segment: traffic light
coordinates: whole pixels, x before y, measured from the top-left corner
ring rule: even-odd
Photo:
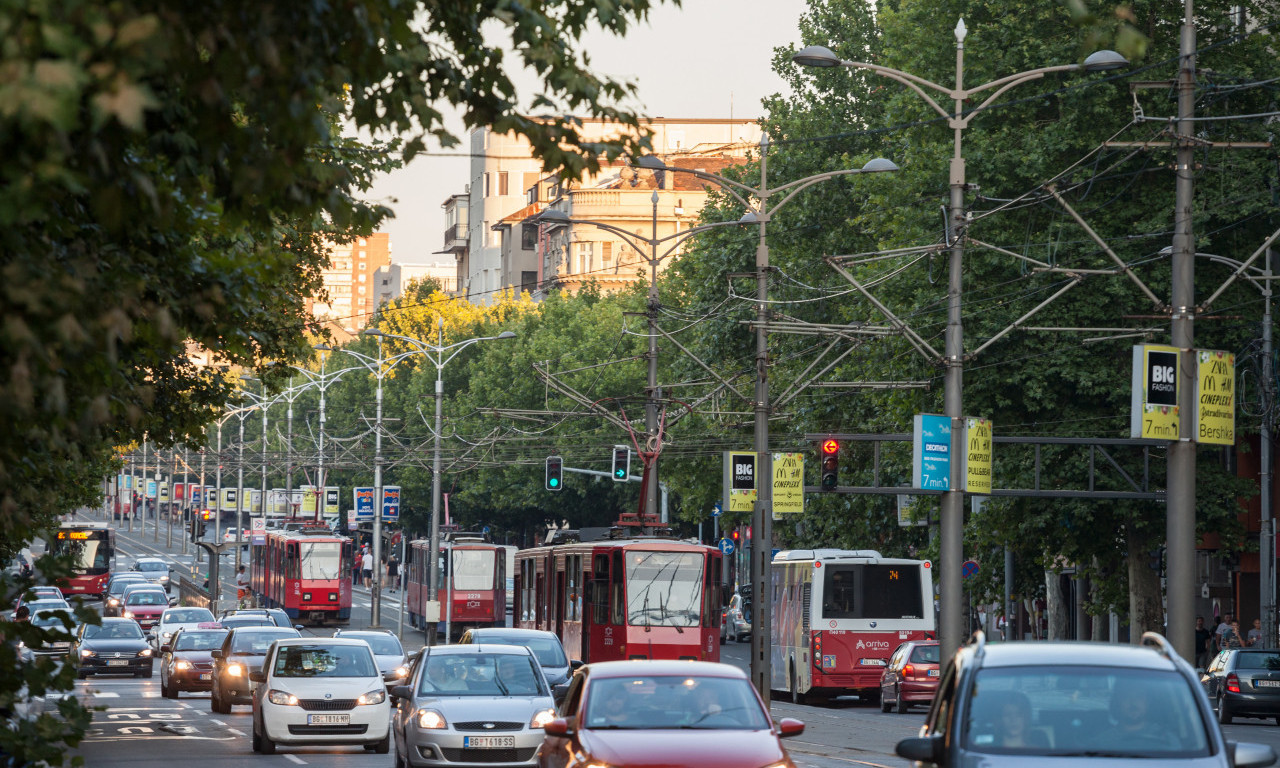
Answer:
[[[558,491],[562,490],[563,470],[563,459],[558,456],[546,457],[545,487],[548,491]]]
[[[614,446],[613,450],[612,469],[612,476],[614,481],[621,482],[626,482],[630,473],[630,448],[626,446]]]
[[[821,442],[820,481],[820,490],[825,491],[834,491],[838,485],[839,453],[839,442],[834,439],[827,439]]]

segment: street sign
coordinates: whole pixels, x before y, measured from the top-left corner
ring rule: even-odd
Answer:
[[[719,542],[718,546],[721,552],[726,555],[730,555],[734,552],[735,548],[733,541],[727,538],[722,538]]]
[[[251,535],[250,544],[256,546],[260,546],[265,544],[266,525],[266,517],[251,517]]]
[[[713,504],[711,516],[717,518],[722,514],[722,504],[718,501]]]
[[[979,564],[973,560],[966,560],[962,565],[962,577],[967,579],[975,576],[980,572]]]
[[[913,451],[913,487],[924,490],[949,491],[951,458],[951,419],[945,416],[932,414],[916,414],[914,418]]]

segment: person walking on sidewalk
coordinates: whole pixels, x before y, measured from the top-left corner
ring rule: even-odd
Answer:
[[[373,557],[370,551],[366,549],[362,557],[362,571],[364,586],[366,589],[370,589],[372,584],[373,570]]]
[[[249,592],[249,578],[244,565],[241,565],[238,570],[236,578],[237,595],[239,608],[245,608]]]
[[[395,593],[398,591],[400,579],[399,572],[399,564],[397,559],[393,553],[388,559],[387,568],[387,575],[390,586],[390,592]]]

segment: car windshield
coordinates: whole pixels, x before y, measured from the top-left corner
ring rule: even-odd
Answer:
[[[703,555],[696,553],[645,551],[634,550],[627,553],[626,566],[626,587],[629,625],[637,626],[697,627],[699,623],[703,581]]]
[[[485,633],[472,638],[472,643],[490,643],[523,646],[531,649],[540,665],[544,667],[563,667],[569,664],[559,640],[553,637],[530,636],[530,637]]]
[[[772,726],[747,679],[691,676],[632,676],[615,678],[594,678],[588,683],[585,722],[589,729],[658,729],[765,730]]]
[[[1280,670],[1280,653],[1270,652],[1251,652],[1238,653],[1237,670],[1262,670],[1273,671]]]
[[[33,625],[43,628],[64,628],[63,620],[54,611],[39,611],[32,616],[30,620]],[[73,617],[72,619],[73,626],[75,622]]]
[[[915,663],[927,663],[938,664],[940,659],[939,646],[935,645],[924,645],[915,647],[912,652],[909,661]]]
[[[542,671],[535,666],[535,660],[528,656],[509,653],[476,653],[472,654],[441,654],[428,656],[419,686],[419,693],[436,696],[547,696]]]
[[[147,591],[138,591],[130,594],[126,600],[126,605],[133,606],[151,606],[168,605],[168,601],[167,597],[164,593]]]
[[[208,651],[220,647],[226,636],[226,631],[205,631],[193,632],[185,631],[179,633],[175,640],[174,651]]]
[[[1135,757],[1154,759],[1209,756],[1209,740],[1193,688],[1178,672],[1146,669],[1045,666],[979,669],[965,716],[963,737],[967,749],[980,753]]]
[[[370,647],[375,655],[384,656],[404,656],[403,649],[396,637],[388,634],[379,633],[368,635],[350,635],[344,634],[343,637],[365,641]]]
[[[266,627],[275,626],[274,622],[269,618],[265,617],[247,617],[239,618],[229,617],[220,620],[224,627],[228,629],[242,627]]]
[[[251,631],[249,632],[236,632],[232,638],[230,652],[234,654],[251,655],[264,655],[274,640],[286,637],[296,637],[300,635],[295,631]]]
[[[291,645],[280,649],[276,656],[273,667],[273,674],[278,677],[376,677],[379,673],[369,650],[361,646],[331,645],[318,645]]]
[[[108,590],[109,594],[118,596],[129,586],[135,584],[143,583],[147,580],[141,576],[137,576],[112,582]]]
[[[143,561],[135,564],[135,570],[144,572],[155,571],[167,571],[168,569],[167,564],[162,561]]]
[[[180,608],[166,611],[162,618],[162,623],[191,623],[208,622],[215,620],[212,614],[208,609],[202,608]]]
[[[143,635],[139,625],[131,621],[125,622],[113,622],[103,625],[90,625],[86,627],[84,638],[89,639],[142,639]]]

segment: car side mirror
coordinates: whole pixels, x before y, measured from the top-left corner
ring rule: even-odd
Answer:
[[[930,736],[907,738],[898,742],[895,748],[896,755],[909,760],[939,764],[944,761],[944,743],[940,735],[930,735]]]
[[[211,658],[216,659],[223,659],[223,652],[219,649],[215,649],[210,652]]]
[[[383,673],[382,677],[385,682],[390,682],[404,679],[395,670]]]
[[[786,738],[799,735],[803,733],[805,729],[805,725],[803,722],[793,718],[784,718],[777,722],[778,734],[780,738]]]
[[[165,644],[160,647],[160,653],[165,654],[171,653],[172,649],[171,645]]]
[[[296,624],[292,626],[296,630],[300,632],[304,630],[305,626],[300,624]]]
[[[558,703],[564,699],[568,691],[569,685],[566,683],[553,686],[553,698]]]
[[[262,671],[250,671],[249,678],[252,682],[259,683],[265,683],[267,678],[266,673]]]
[[[178,596],[170,596],[168,599],[168,604],[172,607],[178,604]]]
[[[551,721],[544,726],[544,733],[549,736],[560,737],[566,737],[572,735],[573,729],[566,718],[558,718]]]
[[[400,699],[411,699],[413,695],[411,687],[407,685],[398,685],[390,688],[390,693],[393,698]]]
[[[1277,756],[1272,747],[1266,744],[1243,742],[1237,743],[1227,742],[1227,752],[1233,756],[1232,764],[1237,768],[1261,768],[1275,764]]]
[[[585,662],[579,659],[575,659],[570,661],[570,665],[571,669],[575,671],[585,665]]]

